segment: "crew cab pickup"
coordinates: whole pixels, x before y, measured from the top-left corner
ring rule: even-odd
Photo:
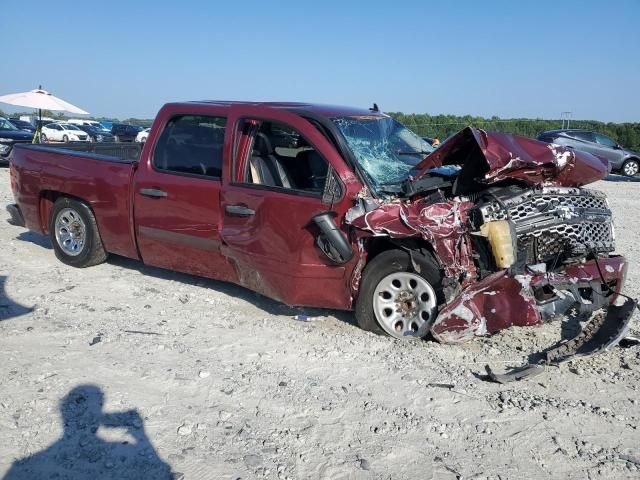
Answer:
[[[166,104],[157,116],[138,160],[37,145],[16,145],[11,162],[11,181],[16,204],[8,207],[15,223],[50,236],[57,258],[70,266],[85,267],[105,261],[109,253],[140,260],[149,265],[235,283],[290,305],[354,310],[360,327],[399,338],[423,337],[429,334],[443,342],[459,342],[508,327],[534,325],[576,309],[584,314],[611,308],[626,280],[627,261],[614,253],[614,236],[611,212],[603,193],[581,188],[607,175],[607,162],[599,157],[517,136],[466,128],[436,149],[376,107],[367,109],[292,103],[200,102]]]

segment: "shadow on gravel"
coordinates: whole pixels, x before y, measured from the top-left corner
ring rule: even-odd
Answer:
[[[21,305],[11,300],[5,290],[5,284],[7,277],[5,276],[0,276],[0,321],[1,321],[16,317],[32,312],[34,308],[29,308]]]
[[[132,410],[113,413],[103,413],[104,395],[100,388],[94,385],[79,385],[72,390],[60,401],[60,411],[64,428],[63,436],[47,448],[28,457],[15,461],[3,480],[18,480],[51,478],[66,479],[88,479],[92,480],[111,479],[153,479],[164,480],[179,478],[180,474],[173,474],[169,465],[162,461],[145,433],[143,421],[137,410]],[[124,429],[135,442],[123,441],[112,442],[99,438],[96,433],[101,426],[107,428]]]
[[[312,317],[319,316],[332,316],[346,323],[355,324],[355,320],[352,314],[344,311],[314,308],[307,308],[289,307],[279,302],[270,299],[245,288],[229,283],[157,268],[146,265],[140,261],[114,255],[109,255],[108,263],[127,269],[132,269],[146,275],[161,279],[171,280],[191,285],[199,285],[251,303],[269,314],[291,316],[302,314]],[[16,239],[36,244],[48,249],[52,249],[49,237],[28,231],[18,235]],[[56,261],[54,257],[51,261]]]
[[[17,235],[16,239],[32,243],[44,248],[48,249],[52,249],[50,240],[48,236],[43,235],[29,231],[25,231]]]
[[[620,175],[610,174],[608,176],[604,178],[605,181],[616,182],[640,182],[640,177],[636,176],[637,177],[629,177]]]
[[[190,285],[204,287],[245,301],[252,304],[270,314],[275,315],[293,316],[303,314],[311,317],[332,316],[346,323],[355,324],[355,318],[351,312],[318,308],[296,307],[291,307],[261,295],[246,288],[230,283],[163,269],[146,265],[140,261],[114,255],[110,255],[107,263],[127,269],[132,269],[146,275],[161,279],[171,280]]]

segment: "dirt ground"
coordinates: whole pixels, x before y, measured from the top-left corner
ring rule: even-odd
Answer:
[[[292,318],[300,312],[235,286],[147,267],[134,261],[112,256],[106,264],[86,269],[69,268],[56,260],[48,239],[7,224],[4,206],[12,200],[7,169],[0,168],[0,478],[38,478],[32,472],[44,468],[56,478],[313,479],[544,479],[609,479],[640,478],[640,347],[618,348],[599,356],[555,367],[530,380],[504,386],[481,380],[486,362],[500,369],[524,363],[528,355],[556,342],[571,326],[560,322],[539,327],[514,329],[455,347],[425,341],[401,342],[358,330],[348,312],[305,310],[314,319],[306,323]],[[640,296],[640,183],[613,177],[592,187],[608,192],[614,212],[619,251],[632,259],[627,288],[628,295]],[[638,315],[633,322],[632,333],[639,335]]]

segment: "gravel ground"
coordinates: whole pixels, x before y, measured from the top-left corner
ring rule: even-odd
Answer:
[[[448,346],[426,341],[400,342],[358,330],[348,312],[304,310],[315,318],[308,323],[292,319],[299,312],[239,287],[143,266],[138,262],[112,256],[105,265],[79,270],[56,261],[48,239],[5,223],[4,206],[12,200],[7,169],[0,169],[0,283],[0,382],[0,475],[9,478],[39,478],[24,472],[57,464],[59,478],[238,478],[297,479],[316,478],[611,479],[640,477],[639,395],[640,347],[618,348],[599,356],[551,368],[531,380],[504,386],[480,380],[485,362],[499,368],[523,364],[529,354],[554,343],[569,326],[558,323],[532,328],[516,328],[460,346]],[[640,230],[637,226],[640,184],[613,177],[594,186],[609,193],[615,216],[619,251],[634,260],[640,255]],[[627,294],[640,295],[640,267],[636,260],[630,269]],[[631,328],[638,334],[638,319]]]

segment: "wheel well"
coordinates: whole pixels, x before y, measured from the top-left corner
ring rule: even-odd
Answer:
[[[432,245],[420,239],[415,238],[397,239],[393,239],[389,237],[372,237],[369,238],[365,247],[367,254],[367,264],[381,253],[388,250],[397,249],[401,250],[406,249],[418,251],[425,250],[432,254],[437,263],[440,264],[434,252]]]
[[[58,198],[67,197],[83,203],[91,208],[88,202],[81,198],[63,192],[48,190],[44,190],[40,192],[39,201],[39,210],[41,229],[44,234],[49,234],[49,218],[54,204]]]
[[[630,160],[633,160],[639,163],[640,163],[640,158],[633,156],[629,156],[631,157],[626,158],[623,163],[624,163]]]

